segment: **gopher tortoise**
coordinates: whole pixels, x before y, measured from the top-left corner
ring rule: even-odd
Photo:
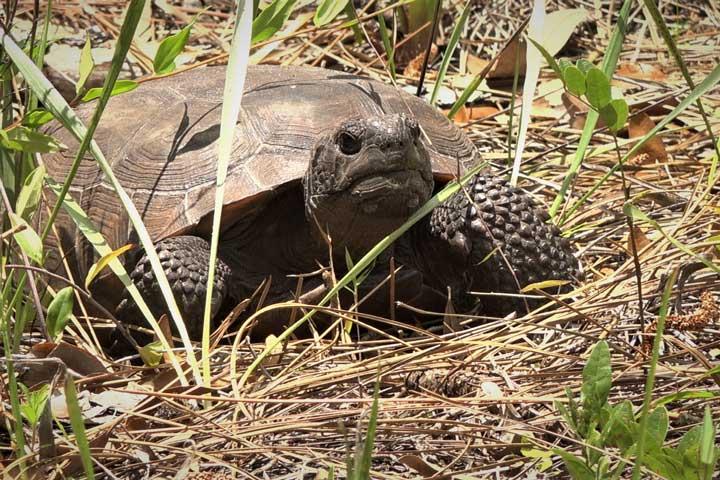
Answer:
[[[213,306],[215,314],[231,302],[248,298],[265,279],[271,278],[270,299],[290,299],[297,288],[297,275],[312,272],[329,263],[329,250],[336,258],[335,269],[345,265],[346,250],[355,260],[404,222],[445,183],[478,163],[476,150],[466,134],[421,100],[380,82],[336,71],[304,67],[250,66],[227,179]],[[136,90],[111,99],[94,136],[118,178],[135,203],[153,240],[192,337],[200,335],[209,259],[209,235],[214,201],[217,146],[225,67],[208,67],[142,83]],[[486,172],[477,175],[462,190],[403,235],[391,253],[413,282],[443,293],[450,287],[457,297],[468,291],[517,292],[520,287],[545,279],[574,279],[579,267],[570,245],[525,192]],[[70,191],[114,249],[137,240],[128,218],[115,193],[91,158],[84,159]],[[58,225],[62,242],[76,272],[82,276],[96,260],[96,255],[70,219],[60,218]],[[133,280],[156,315],[164,312],[164,304],[147,258],[140,252],[125,259]],[[56,123],[47,130],[71,148],[45,158],[48,174],[61,181],[69,170],[77,142]],[[124,318],[134,316],[133,303],[108,274],[95,285],[94,293]],[[517,307],[517,302],[493,296],[493,301],[483,300],[482,312],[504,312]],[[89,119],[95,105],[83,105],[77,110],[81,118]],[[268,331],[281,330],[283,322],[274,321]]]

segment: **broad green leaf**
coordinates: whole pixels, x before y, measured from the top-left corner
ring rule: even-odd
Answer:
[[[597,68],[591,68],[586,75],[586,98],[592,107],[599,111],[611,101],[611,88],[608,78],[603,71]]]
[[[60,335],[63,331],[69,319],[73,309],[74,299],[73,287],[68,286],[60,290],[53,299],[49,305],[46,318],[48,333],[53,341],[57,341]]]
[[[553,452],[561,457],[565,465],[573,480],[595,480],[595,476],[591,469],[583,462],[583,460],[570,453],[560,449],[553,449]]]
[[[537,469],[541,472],[548,470],[552,465],[552,458],[553,452],[548,450],[542,450],[535,448],[521,448],[521,452],[524,457],[538,459],[540,460],[537,464]]]
[[[606,404],[611,385],[612,379],[609,348],[605,341],[601,341],[594,348],[583,370],[583,382],[582,386],[583,404],[583,408],[589,419],[599,419],[602,407]]]
[[[610,101],[607,105],[601,108],[599,112],[601,118],[608,127],[613,133],[617,133],[625,124],[629,112],[627,102],[623,99],[615,99]]]
[[[610,414],[608,419],[603,422],[602,434],[603,438],[602,442],[604,447],[612,447],[619,448],[621,452],[625,452],[635,443],[637,426],[632,409],[632,405],[629,400],[624,400],[620,404],[610,407]]]
[[[683,457],[683,462],[686,464],[696,468],[700,465],[701,438],[703,433],[703,425],[697,425],[685,433],[678,443],[677,450]]]
[[[668,417],[667,410],[662,405],[651,412],[648,417],[646,433],[646,447],[648,452],[658,450],[663,446],[668,430]]]
[[[558,65],[562,73],[565,69],[569,67],[574,66],[572,62],[568,59],[563,57],[558,60]],[[562,78],[562,75],[559,76]]]
[[[134,247],[134,244],[127,244],[102,256],[97,262],[92,265],[87,274],[85,281],[86,290],[92,282],[113,260]]]
[[[23,126],[18,126],[8,131],[0,130],[0,146],[13,150],[20,151],[26,153],[45,153],[56,152],[66,147],[52,137]]]
[[[593,64],[585,59],[579,59],[576,64],[577,67],[583,74],[587,74],[591,69],[595,68]]]
[[[22,125],[32,129],[36,129],[52,120],[54,117],[52,113],[46,110],[42,109],[37,109],[30,112],[23,118]]]
[[[44,384],[37,388],[31,391],[23,384],[18,384],[21,388],[25,396],[25,400],[21,405],[21,410],[22,416],[26,419],[33,429],[37,426],[49,396],[49,384]]]
[[[332,21],[343,11],[349,0],[321,0],[316,11],[313,21],[316,26],[319,27],[323,26]]]
[[[172,72],[176,68],[175,61],[177,57],[183,50],[189,38],[195,19],[193,19],[190,23],[183,28],[177,33],[169,36],[162,41],[157,50],[153,63],[153,70],[156,75],[160,75]]]
[[[647,452],[643,457],[643,463],[652,471],[667,479],[677,479],[694,478],[683,475],[682,460],[681,456],[671,449],[667,448],[659,450],[654,450]]]
[[[23,218],[14,213],[8,213],[8,216],[11,222],[12,227],[14,228],[18,227],[23,229],[13,234],[15,240],[23,252],[32,260],[38,264],[42,264],[43,256],[43,247],[42,242],[39,236]]]
[[[139,348],[139,354],[145,365],[149,367],[155,367],[159,365],[162,360],[164,349],[162,342],[158,341],[155,341]]]
[[[252,23],[252,43],[261,42],[273,36],[277,31],[281,29],[283,25],[290,15],[297,0],[274,0],[271,4],[266,7],[262,11]]]
[[[91,52],[91,42],[89,33],[86,33],[86,39],[85,44],[81,52],[79,70],[79,76],[78,81],[76,84],[76,95],[80,95],[83,91],[85,85],[93,70],[95,65]]]
[[[114,96],[131,91],[138,87],[139,84],[135,81],[131,80],[117,80],[111,92],[110,96]],[[83,96],[82,101],[86,102],[94,100],[100,97],[102,93],[103,88],[92,88]]]
[[[567,67],[563,70],[563,76],[562,78],[568,91],[574,95],[581,96],[586,92],[586,79],[584,74],[576,67],[571,65]]]
[[[40,201],[42,190],[43,182],[46,173],[44,165],[40,165],[33,170],[26,178],[23,186],[17,198],[15,209],[15,213],[28,221],[31,217]]]

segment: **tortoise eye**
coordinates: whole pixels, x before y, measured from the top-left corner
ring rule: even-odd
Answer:
[[[342,153],[348,155],[353,155],[359,152],[362,145],[360,139],[351,134],[347,132],[343,132],[338,136],[337,143]]]

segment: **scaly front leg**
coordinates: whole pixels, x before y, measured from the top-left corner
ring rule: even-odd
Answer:
[[[423,273],[427,283],[443,291],[450,285],[457,299],[469,291],[517,293],[523,286],[544,280],[573,280],[580,276],[579,265],[568,240],[560,236],[560,231],[553,225],[546,223],[549,217],[546,212],[536,207],[529,196],[500,177],[478,175],[443,205],[435,209],[428,218],[418,224],[400,246],[404,259]],[[482,297],[482,312],[488,314],[501,314],[516,310],[524,310],[524,302],[500,296]]]

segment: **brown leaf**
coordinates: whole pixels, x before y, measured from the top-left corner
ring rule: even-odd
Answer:
[[[640,113],[629,118],[628,125],[629,138],[638,138],[644,136],[656,126],[653,120],[645,113]],[[658,135],[651,139],[639,150],[639,154],[646,154],[647,162],[666,162],[668,157],[663,141]]]
[[[454,122],[460,124],[464,124],[472,120],[477,120],[497,115],[500,111],[498,108],[492,105],[477,105],[473,106],[469,105],[465,105],[460,107],[460,108],[453,119]],[[442,109],[446,115],[451,109]]]
[[[466,68],[468,73],[474,76],[480,74],[487,65],[489,61],[468,53],[466,64]]]
[[[437,469],[433,467],[420,457],[416,455],[405,455],[399,458],[400,462],[409,468],[414,470],[425,478],[432,477],[437,473]]]
[[[665,81],[667,77],[660,67],[656,65],[645,63],[621,63],[616,70],[616,75],[642,80],[648,80],[660,82]]]
[[[31,352],[36,358],[56,358],[63,362],[67,367],[81,376],[85,377],[108,373],[104,365],[97,357],[83,349],[65,342],[57,344],[49,342],[45,342],[32,347]],[[31,387],[43,383],[50,382],[54,376],[58,373],[58,366],[51,362],[45,363],[30,363],[28,370],[23,373],[22,378],[23,383]]]
[[[425,55],[425,49],[416,54],[407,64],[404,70],[404,75],[415,78],[419,78],[423,67]],[[433,44],[431,48],[428,64],[429,65],[438,54],[438,49],[437,45]]]
[[[650,244],[650,240],[647,237],[644,232],[641,228],[637,226],[633,226],[633,234],[635,245],[635,252],[641,252],[643,248]],[[630,251],[633,250],[630,247]],[[633,246],[631,245],[628,246],[631,247]]]
[[[526,43],[518,36],[501,52],[495,64],[487,75],[488,80],[496,79],[510,79],[514,78],[515,71],[516,57],[519,54],[518,64],[519,76],[523,78],[526,68]]]

